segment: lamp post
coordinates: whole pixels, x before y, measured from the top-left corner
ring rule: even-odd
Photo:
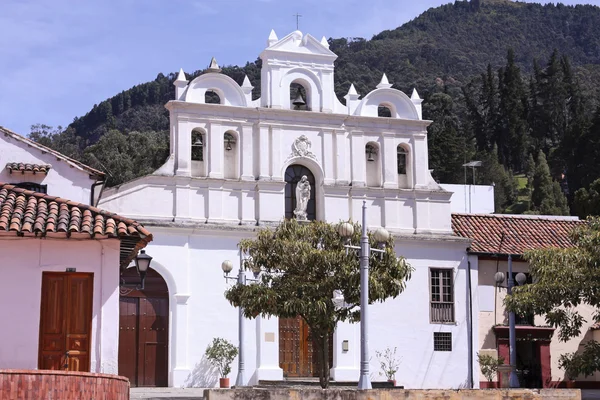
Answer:
[[[509,361],[511,368],[509,379],[509,388],[519,388],[519,381],[516,372],[516,317],[514,311],[509,311]],[[508,254],[508,259],[507,295],[511,295],[513,287],[515,286],[515,279],[513,278],[512,263],[512,255]],[[522,285],[526,282],[526,275],[522,273],[518,273],[516,277],[517,284]],[[503,272],[497,272],[495,275],[495,280],[497,284],[501,284],[505,278]]]
[[[369,242],[366,224],[366,201],[363,201],[362,212],[362,232],[360,242],[360,246],[351,246],[350,239],[354,232],[353,226],[347,222],[339,225],[338,232],[342,238],[347,239],[344,247],[359,250],[360,280],[360,315],[361,345],[360,376],[358,386],[359,390],[371,389],[372,387],[369,375],[368,327],[369,275],[369,259],[371,251],[383,253],[386,251],[379,249],[371,249]],[[379,242],[384,242],[388,240],[389,234],[384,228],[380,228],[374,233],[375,239]]]
[[[238,320],[238,338],[239,342],[238,351],[238,373],[236,379],[235,386],[240,387],[245,386],[244,381],[245,364],[244,359],[244,349],[243,345],[244,341],[244,324],[243,309],[240,305],[239,309]],[[240,248],[240,263],[237,277],[228,277],[233,268],[233,263],[229,260],[223,261],[221,266],[225,280],[236,280],[239,285],[246,285],[247,280],[252,281],[256,281],[256,279],[247,279],[243,269],[243,264],[244,260],[243,256],[243,252]],[[256,278],[260,270],[253,269]]]
[[[124,295],[128,294],[134,290],[144,290],[145,286],[145,280],[148,269],[153,258],[146,254],[145,250],[140,250],[140,253],[136,256],[135,260],[135,264],[136,270],[140,278],[140,283],[127,283],[124,278],[120,278],[120,293]]]

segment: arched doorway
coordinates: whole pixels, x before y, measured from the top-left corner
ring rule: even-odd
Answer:
[[[169,297],[167,285],[162,276],[149,267],[146,278],[144,290],[128,290],[120,296],[119,370],[119,375],[127,377],[132,387],[168,387],[168,345]],[[133,282],[140,280],[135,268],[129,268],[120,276],[127,281]]]
[[[296,206],[296,186],[302,177],[306,175],[311,187],[310,198],[307,207],[307,220],[316,220],[316,210],[315,195],[316,189],[315,182],[315,178],[310,169],[302,165],[297,164],[293,164],[286,169],[285,176],[285,180],[286,184],[285,189],[285,218],[290,219],[295,218],[294,213]]]

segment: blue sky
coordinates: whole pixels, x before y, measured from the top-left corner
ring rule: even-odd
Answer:
[[[295,12],[301,13],[300,30],[316,37],[370,37],[385,29],[392,29],[412,19],[428,9],[449,2],[445,0],[122,0],[0,0],[0,125],[26,135],[33,123],[67,126],[76,116],[84,115],[94,104],[134,85],[154,79],[159,72],[168,73],[182,68],[186,71],[193,71],[207,66],[213,55],[221,65],[241,65],[254,60],[265,46],[270,29],[274,29],[280,38],[295,29]],[[585,1],[564,0],[563,4],[577,4]],[[587,0],[591,4],[600,5],[600,0]]]

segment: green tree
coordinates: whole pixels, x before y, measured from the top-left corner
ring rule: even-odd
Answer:
[[[430,166],[433,170],[434,177],[439,181],[445,183],[458,183],[463,181],[463,171],[462,167],[467,149],[465,137],[461,133],[459,120],[453,109],[454,102],[451,97],[444,93],[434,93],[424,105],[424,113],[425,117],[434,121],[428,128],[428,145],[430,162]]]
[[[575,194],[574,199],[574,208],[577,215],[581,218],[585,218],[589,216],[600,216],[600,178],[592,183],[588,189],[584,188],[579,189]]]
[[[541,150],[539,151],[533,182],[532,202],[533,210],[545,215],[568,215],[567,201],[558,182],[553,181],[551,176],[549,167],[544,154]]]
[[[261,266],[262,272],[256,285],[235,285],[226,292],[226,298],[235,306],[243,308],[246,317],[253,318],[259,315],[286,318],[302,317],[310,328],[316,348],[321,387],[326,388],[329,384],[329,338],[339,321],[359,322],[360,284],[359,259],[353,251],[347,253],[335,226],[319,221],[300,223],[294,220],[284,220],[274,231],[268,228],[260,229],[255,238],[242,240],[238,246],[249,254],[251,261],[246,263],[246,267]],[[394,239],[389,237],[383,254],[373,253],[370,259],[369,302],[381,302],[391,297],[397,297],[404,289],[412,270],[403,257],[398,257],[394,250]],[[351,243],[356,246],[360,243],[360,226],[355,224]],[[374,238],[369,234],[370,246],[376,246]]]
[[[499,163],[497,153],[497,147],[495,146],[492,151],[488,153],[484,152],[479,154],[478,157],[482,162],[481,172],[478,181],[479,184],[494,185],[494,194],[495,212],[500,213],[504,212],[515,200],[515,189],[513,180],[502,164]]]
[[[506,308],[519,314],[532,313],[545,316],[546,322],[557,329],[559,341],[566,341],[580,335],[583,324],[586,320],[579,312],[578,307],[583,304],[590,306],[595,309],[594,319],[599,320],[600,313],[600,267],[600,218],[592,217],[582,224],[570,235],[574,246],[569,248],[551,248],[529,251],[524,255],[529,264],[529,269],[534,283],[516,287],[512,295],[505,298]],[[597,344],[584,351],[588,352],[593,351],[595,360],[600,359],[600,348]],[[600,365],[596,362],[594,367],[597,371]]]
[[[531,191],[533,187],[533,181],[535,173],[535,168],[536,166],[534,158],[532,154],[530,153],[527,161],[525,174],[527,178],[527,186]]]

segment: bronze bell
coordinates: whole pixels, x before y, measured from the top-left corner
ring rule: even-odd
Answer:
[[[298,88],[296,97],[292,104],[297,107],[303,106],[306,105],[306,104],[301,94],[300,88]]]

